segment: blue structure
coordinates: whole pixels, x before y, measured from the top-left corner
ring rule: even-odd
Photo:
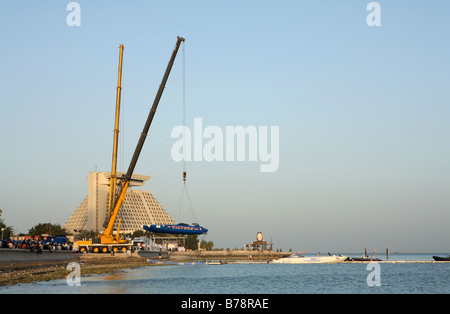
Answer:
[[[144,230],[155,233],[179,234],[188,234],[186,235],[195,234],[203,234],[208,232],[208,229],[205,228],[197,224],[189,225],[184,223],[180,223],[175,225],[155,224],[149,226],[145,225],[143,227]]]

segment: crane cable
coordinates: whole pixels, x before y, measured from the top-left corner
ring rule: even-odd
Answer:
[[[187,196],[192,215],[195,223],[198,223],[198,220],[196,216],[194,207],[193,206],[192,201],[186,186],[186,178],[187,174],[186,169],[186,163],[185,156],[183,156],[183,185],[181,193],[179,198],[177,207],[178,209],[178,217],[178,222],[181,216],[181,211],[184,197],[184,193]],[[183,108],[182,113],[183,117],[183,127],[186,128],[186,102],[185,79],[185,43],[183,40],[182,47],[183,60],[182,73],[182,102]],[[184,133],[183,138],[183,155],[186,150],[186,137]]]
[[[178,218],[177,220],[179,221],[181,217],[181,211],[183,206],[184,195],[186,195],[190,207],[191,213],[192,215],[195,223],[198,223],[198,220],[195,211],[192,201],[192,200],[186,186],[186,184],[184,181],[183,184],[182,190],[179,197],[178,202],[177,209],[178,207]]]

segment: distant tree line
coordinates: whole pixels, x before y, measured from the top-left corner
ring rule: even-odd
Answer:
[[[28,235],[33,236],[38,236],[43,234],[56,235],[66,235],[68,234],[66,230],[58,224],[44,223],[40,223],[28,230]]]

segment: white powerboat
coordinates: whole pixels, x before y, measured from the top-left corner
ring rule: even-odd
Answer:
[[[347,256],[339,255],[322,256],[306,257],[299,254],[291,254],[293,255],[287,257],[273,260],[271,263],[286,264],[294,264],[317,263],[339,263],[345,261],[347,258]]]

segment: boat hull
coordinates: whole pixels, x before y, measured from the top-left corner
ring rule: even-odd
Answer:
[[[324,256],[310,257],[296,256],[292,256],[271,261],[273,262],[271,263],[280,264],[301,264],[322,263],[339,263],[344,262],[347,258],[347,256],[336,256],[332,255],[334,256]]]
[[[189,225],[185,224],[169,225],[159,224],[149,225],[151,226],[144,225],[143,228],[144,230],[155,233],[178,234],[203,234],[205,233],[209,230],[199,225]]]
[[[447,257],[433,256],[433,259],[436,261],[450,261],[450,256]]]
[[[359,258],[353,257],[349,257],[348,256],[347,261],[364,262],[383,261],[381,259],[377,258],[365,258],[363,257]]]

